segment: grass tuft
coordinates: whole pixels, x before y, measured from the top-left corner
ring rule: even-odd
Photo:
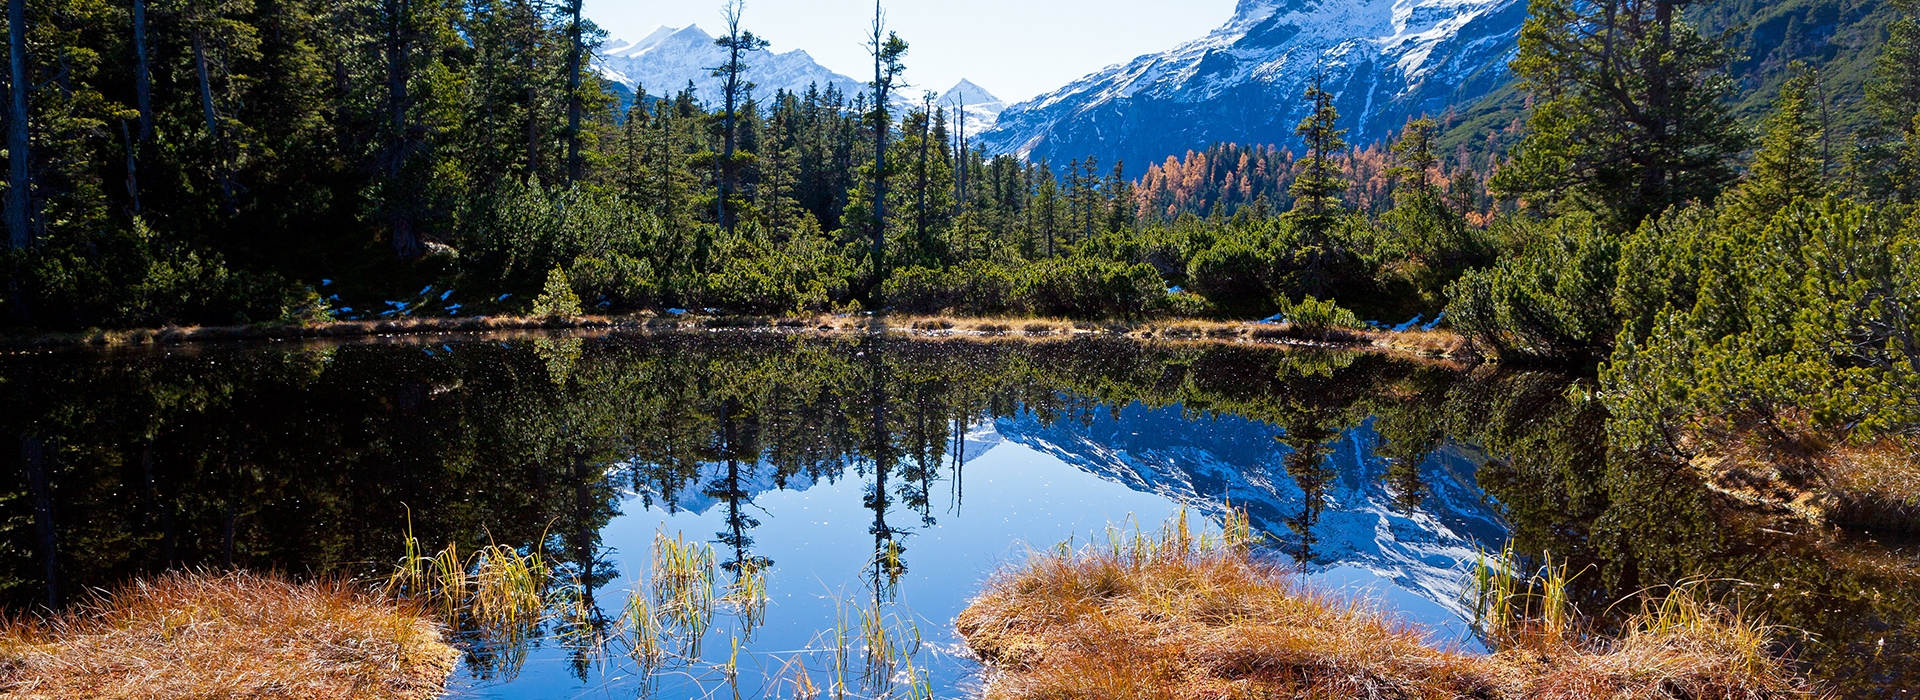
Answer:
[[[1446,698],[1557,700],[1579,698],[1740,698],[1748,700],[1797,697],[1808,689],[1770,653],[1769,629],[1712,604],[1695,588],[1674,591],[1633,620],[1630,633],[1618,641],[1562,636],[1553,644],[1536,644],[1487,657],[1428,647],[1425,631],[1397,621],[1362,601],[1343,600],[1305,588],[1283,567],[1256,554],[1243,518],[1227,522],[1224,535],[1195,534],[1183,516],[1154,533],[1110,531],[1104,542],[1033,553],[1024,567],[996,575],[956,622],[969,648],[991,668],[986,699]],[[1545,608],[1562,610],[1552,620],[1511,623],[1571,630],[1576,627],[1564,602],[1565,568],[1558,568],[1560,588],[1537,590]],[[1489,580],[1507,576],[1484,570]]]
[[[0,627],[0,696],[22,700],[94,698],[136,698],[160,700],[212,698],[295,698],[319,700],[424,700],[440,697],[459,656],[425,612],[340,582],[296,583],[276,577],[247,574],[176,573],[137,583],[46,619],[9,622]]]

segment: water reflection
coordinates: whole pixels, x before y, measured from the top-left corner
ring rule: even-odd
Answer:
[[[986,573],[1019,555],[1020,541],[1042,546],[1134,514],[1150,523],[1182,506],[1210,514],[1242,507],[1283,553],[1329,584],[1364,587],[1425,622],[1444,623],[1463,609],[1461,562],[1513,539],[1518,552],[1593,570],[1576,581],[1579,607],[1595,614],[1639,588],[1691,576],[1731,580],[1724,593],[1802,633],[1797,651],[1857,698],[1914,685],[1917,602],[1914,547],[1729,508],[1685,467],[1612,453],[1605,439],[1604,411],[1581,383],[1550,374],[1463,375],[1458,369],[1375,356],[1087,339],[1039,344],[722,334],[597,338],[496,339],[424,344],[224,348],[119,355],[67,354],[6,357],[0,425],[18,465],[0,486],[0,591],[10,606],[56,605],[88,588],[171,567],[238,567],[385,577],[411,531],[430,547],[505,545],[554,563],[557,612],[523,644],[472,644],[465,692],[480,697],[550,697],[556,688],[708,688],[718,681],[750,696],[807,675],[821,688],[832,673],[862,675],[829,630],[858,630],[861,615],[884,620],[900,649],[916,629],[927,643],[880,674],[898,682],[909,662],[948,696],[969,670],[950,654],[947,623]],[[634,661],[633,594],[645,595],[662,531],[711,545],[722,590],[767,589],[764,611],[730,616],[686,667],[650,676]]]

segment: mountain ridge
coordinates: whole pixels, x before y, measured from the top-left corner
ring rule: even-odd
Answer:
[[[1166,158],[1219,142],[1293,145],[1295,126],[1308,112],[1303,92],[1313,75],[1324,75],[1353,142],[1380,140],[1414,116],[1439,113],[1451,105],[1474,102],[1510,82],[1507,69],[1527,7],[1523,0],[1241,0],[1232,19],[1203,38],[1101,70],[1056,91],[1008,108],[996,127],[980,139],[989,150],[1056,162],[1092,153],[1127,162],[1130,175]]]
[[[714,68],[727,62],[726,51],[714,43],[715,38],[696,24],[683,28],[661,27],[637,41],[612,40],[596,55],[595,68],[605,79],[632,91],[646,90],[656,97],[675,93],[692,83],[698,98],[711,101],[721,94],[722,80],[712,75]],[[745,76],[756,96],[764,100],[778,90],[801,95],[810,89],[835,89],[850,99],[868,89],[867,82],[825,68],[802,48],[784,52],[754,51],[742,60],[749,66]],[[938,96],[937,106],[957,107],[964,96],[968,134],[982,133],[992,127],[1007,103],[968,79],[964,79]],[[892,103],[898,115],[922,105],[914,92],[897,90]]]
[[[701,98],[711,100],[720,95],[721,79],[712,75],[714,68],[727,60],[726,51],[714,43],[714,37],[695,24],[684,28],[661,27],[638,42],[613,41],[599,53],[594,64],[604,78],[635,90],[645,89],[654,95],[673,94],[691,83]],[[752,52],[743,60],[749,67],[746,78],[756,85],[755,93],[766,97],[778,89],[799,94],[814,86],[824,90],[831,86],[850,96],[864,89],[864,83],[821,66],[806,51],[797,49],[782,53],[766,50]]]

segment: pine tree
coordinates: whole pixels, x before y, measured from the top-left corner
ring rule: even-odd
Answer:
[[[1107,214],[1106,227],[1108,231],[1117,233],[1133,231],[1138,226],[1138,208],[1134,186],[1124,176],[1124,163],[1117,161],[1103,189],[1107,197]]]
[[[566,68],[568,117],[567,134],[568,167],[567,181],[570,185],[582,179],[584,167],[582,148],[582,131],[585,106],[582,91],[582,82],[588,48],[586,44],[587,28],[582,16],[583,0],[570,0],[568,8],[570,42]]]
[[[1763,139],[1746,180],[1734,195],[1736,205],[1751,222],[1767,221],[1797,198],[1820,198],[1827,188],[1823,178],[1824,164],[1820,156],[1820,143],[1825,134],[1811,95],[1818,77],[1814,70],[1802,64],[1796,64],[1794,73],[1782,87],[1774,109],[1763,128]]]
[[[1439,126],[1430,118],[1423,117],[1408,122],[1399,138],[1391,148],[1396,164],[1386,173],[1395,183],[1411,189],[1411,196],[1437,198],[1438,194],[1431,173],[1438,167],[1439,159],[1433,150],[1434,138]],[[1397,195],[1403,190],[1396,189]]]
[[[903,62],[909,47],[905,41],[886,29],[881,0],[876,0],[874,18],[869,39],[869,51],[874,60],[874,78],[870,85],[873,100],[869,120],[874,139],[874,159],[872,177],[871,248],[872,284],[877,288],[887,277],[885,246],[887,227],[887,199],[889,174],[886,156],[892,119],[889,101],[905,68]]]
[[[739,108],[752,86],[743,76],[750,67],[744,61],[746,55],[767,48],[771,43],[741,28],[741,18],[744,11],[744,0],[729,0],[723,12],[726,24],[726,34],[714,42],[728,51],[728,61],[713,71],[713,76],[722,78],[722,111],[723,147],[720,163],[721,175],[717,184],[717,222],[729,232],[733,232],[738,217],[729,213],[730,200],[733,196],[740,167],[737,151],[740,127]]]
[[[1295,207],[1288,215],[1299,234],[1299,249],[1295,254],[1300,258],[1309,291],[1316,293],[1323,292],[1326,285],[1325,271],[1334,256],[1332,233],[1342,213],[1340,194],[1346,192],[1350,184],[1343,176],[1335,155],[1346,149],[1345,130],[1336,127],[1339,116],[1331,94],[1323,88],[1324,75],[1315,75],[1305,95],[1312,105],[1312,112],[1298,126],[1296,133],[1302,137],[1307,147],[1307,155],[1300,163],[1301,171],[1290,190],[1295,199]]]
[[[1872,195],[1905,203],[1920,202],[1920,1],[1904,0],[1896,3],[1898,18],[1888,26],[1889,39],[1876,63],[1875,78],[1867,85],[1867,100],[1876,122],[1863,136],[1863,151],[1858,158],[1864,188]]]
[[[1386,172],[1394,184],[1394,208],[1382,216],[1382,222],[1397,233],[1408,254],[1431,265],[1442,266],[1455,262],[1454,258],[1478,252],[1463,249],[1466,226],[1459,213],[1448,205],[1434,179],[1440,160],[1432,149],[1438,126],[1432,119],[1423,118],[1409,122],[1392,148],[1395,165]]]
[[[549,273],[542,293],[536,300],[533,312],[535,316],[554,318],[571,318],[581,316],[583,312],[580,300],[565,269],[556,266]]]
[[[1747,136],[1724,103],[1733,86],[1722,70],[1727,61],[1726,49],[1677,17],[1682,0],[1533,0],[1513,68],[1535,100],[1526,135],[1512,164],[1501,171],[1493,186],[1503,194],[1558,208],[1592,210],[1623,231],[1666,209],[1690,201],[1709,202],[1738,177],[1734,159],[1747,147]]]

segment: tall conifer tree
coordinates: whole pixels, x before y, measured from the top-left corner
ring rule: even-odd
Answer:
[[[1710,202],[1738,176],[1735,158],[1746,148],[1749,137],[1724,104],[1734,85],[1723,71],[1729,57],[1723,47],[1680,19],[1677,12],[1689,0],[1532,0],[1513,67],[1536,102],[1515,161],[1501,171],[1493,186],[1501,192],[1536,203],[1599,212],[1615,229],[1626,230],[1669,208],[1690,201]]]
[[[1295,198],[1295,208],[1288,214],[1299,234],[1299,255],[1306,277],[1307,287],[1317,294],[1325,289],[1325,269],[1334,255],[1332,238],[1333,230],[1342,212],[1340,194],[1346,192],[1350,184],[1342,175],[1337,155],[1346,149],[1345,130],[1337,127],[1339,115],[1331,93],[1324,89],[1324,75],[1315,74],[1305,95],[1312,105],[1312,111],[1296,129],[1308,148],[1290,192]]]
[[[892,93],[905,69],[903,61],[908,49],[908,43],[886,29],[884,12],[880,0],[876,0],[874,17],[869,38],[869,51],[874,60],[874,79],[870,85],[873,101],[869,117],[874,137],[874,164],[872,177],[871,248],[872,282],[876,287],[887,278],[885,246],[887,223],[886,205],[888,186],[887,154],[892,117],[889,103]]]
[[[767,48],[770,43],[741,28],[741,20],[744,9],[744,0],[730,0],[725,7],[726,35],[716,40],[717,45],[727,50],[728,56],[727,62],[713,71],[713,76],[722,78],[722,148],[716,206],[718,223],[730,232],[734,230],[737,216],[730,213],[729,198],[734,196],[739,166],[736,153],[739,136],[739,105],[751,88],[744,76],[749,67],[745,60],[747,54]]]

